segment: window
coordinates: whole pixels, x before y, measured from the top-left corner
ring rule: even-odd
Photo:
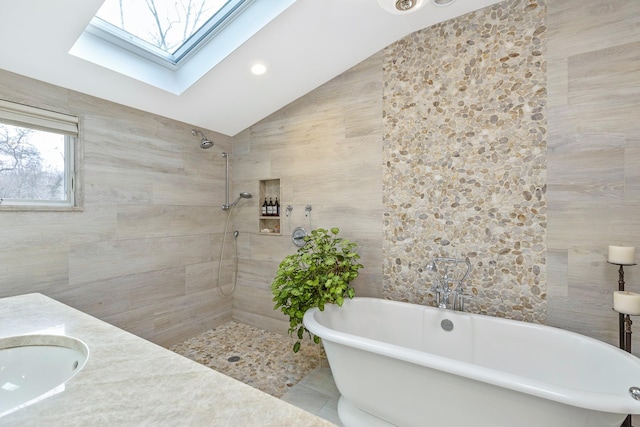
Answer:
[[[78,132],[78,121],[76,117],[0,100],[0,208],[70,208],[76,206],[75,191],[76,184],[75,165],[75,145]]]
[[[70,54],[111,70],[141,81],[176,95],[180,95],[278,16],[298,0],[106,0],[70,50]]]
[[[90,27],[95,33],[137,54],[151,58],[155,57],[166,61],[172,65],[176,65],[200,43],[215,35],[222,27],[240,13],[243,5],[251,3],[247,0],[184,0],[180,1],[168,0],[129,1],[124,3],[120,0],[106,0],[92,21]]]

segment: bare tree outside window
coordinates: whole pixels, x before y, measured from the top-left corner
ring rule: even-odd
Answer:
[[[64,165],[64,135],[8,125],[0,123],[0,199],[62,200],[65,198]]]
[[[96,16],[153,45],[171,54],[175,53],[185,42],[226,4],[228,0],[106,0]]]

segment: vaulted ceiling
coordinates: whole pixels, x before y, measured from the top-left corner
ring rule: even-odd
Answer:
[[[71,55],[69,52],[101,5],[103,0],[22,0],[0,2],[0,40],[2,44],[0,68],[56,85],[232,136],[355,65],[386,46],[412,32],[496,3],[500,0],[457,0],[445,7],[435,5],[432,0],[424,0],[424,6],[410,14],[394,14],[386,11],[396,0],[298,0],[189,88],[177,95]],[[251,75],[250,68],[258,60],[268,65],[267,74],[260,76]]]

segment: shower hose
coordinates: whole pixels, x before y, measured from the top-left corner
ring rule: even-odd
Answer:
[[[225,242],[228,230],[229,221],[233,210],[236,205],[231,205],[231,207],[229,208],[226,220],[220,254],[219,266],[218,271],[218,289],[221,296],[227,297],[231,296],[235,289],[237,283],[238,263],[237,240],[238,235],[238,231],[234,231],[234,240],[235,256],[234,269],[233,284],[229,293],[225,293],[222,289],[221,277],[221,273],[223,265],[223,261],[225,245]]]

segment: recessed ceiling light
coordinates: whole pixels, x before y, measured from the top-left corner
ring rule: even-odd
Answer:
[[[386,11],[395,14],[406,14],[414,12],[421,8],[428,0],[378,0],[379,5]]]
[[[416,6],[417,0],[397,0],[395,4],[396,9],[403,12],[405,11],[409,11],[411,9]]]
[[[251,68],[251,72],[255,75],[262,75],[266,73],[267,69],[266,65],[263,63],[255,63]]]

